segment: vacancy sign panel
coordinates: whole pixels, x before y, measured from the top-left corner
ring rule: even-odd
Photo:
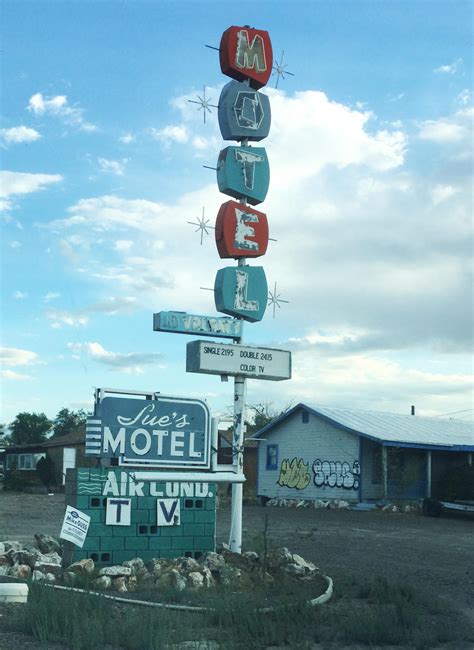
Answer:
[[[186,369],[189,372],[224,375],[241,376],[252,378],[277,381],[291,379],[291,355],[289,351],[274,349],[253,347],[229,344],[223,344],[206,341],[194,341],[187,344]]]

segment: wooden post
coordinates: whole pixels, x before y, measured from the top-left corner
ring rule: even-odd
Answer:
[[[432,472],[432,454],[431,450],[427,450],[427,483],[426,496],[431,499],[432,491],[432,482],[431,478]]]
[[[382,466],[383,488],[383,498],[387,500],[388,486],[388,475],[387,477],[388,470],[387,455],[388,449],[386,446],[382,446]]]

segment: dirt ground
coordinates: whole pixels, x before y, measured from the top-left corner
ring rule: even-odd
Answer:
[[[243,508],[243,549],[254,549],[261,545],[265,519],[267,517],[267,539],[271,545],[284,546],[313,562],[334,579],[337,590],[337,576],[347,573],[363,578],[369,575],[380,575],[441,595],[470,619],[474,628],[474,518],[448,515],[435,519],[412,513],[387,513],[379,511],[368,512],[264,507],[250,505]],[[36,532],[58,535],[64,514],[64,495],[35,495],[0,492],[0,541],[10,539],[31,543]],[[227,504],[218,509],[217,524],[217,541],[228,541],[230,509]]]

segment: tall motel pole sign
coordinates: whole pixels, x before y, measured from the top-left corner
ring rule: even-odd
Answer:
[[[268,286],[263,266],[250,266],[248,260],[263,256],[266,252],[269,240],[268,220],[266,214],[254,208],[265,200],[268,190],[270,173],[266,148],[250,146],[268,136],[271,122],[270,99],[258,90],[268,83],[272,70],[273,57],[271,41],[267,31],[245,27],[231,26],[222,35],[219,50],[221,71],[233,79],[222,89],[218,106],[218,119],[222,138],[227,141],[237,141],[240,146],[228,146],[219,153],[217,165],[217,182],[219,191],[233,198],[221,205],[216,218],[215,233],[217,250],[221,259],[236,259],[237,265],[219,269],[215,278],[214,293],[216,309],[228,317],[211,317],[180,312],[161,312],[154,315],[154,331],[197,335],[207,337],[232,339],[234,343],[220,343],[197,339],[187,344],[186,371],[219,375],[223,378],[234,376],[234,401],[232,507],[231,526],[229,543],[232,550],[240,554],[242,539],[242,519],[244,419],[247,378],[277,381],[289,379],[291,375],[291,355],[289,351],[243,346],[243,323],[261,321],[267,308]]]
[[[207,316],[176,312],[154,313],[154,330],[202,337],[187,344],[186,371],[234,377],[233,467],[217,464],[217,419],[211,417],[206,403],[202,400],[169,396],[157,392],[96,388],[94,415],[87,418],[85,455],[97,461],[96,467],[80,467],[67,470],[65,487],[66,513],[61,536],[66,540],[63,560],[92,558],[97,565],[118,564],[137,556],[147,560],[157,557],[199,557],[215,548],[216,530],[216,483],[232,483],[233,488],[230,548],[241,553],[242,523],[243,444],[246,379],[285,380],[291,377],[291,356],[289,351],[243,346],[243,324],[262,320],[267,304],[268,290],[264,269],[260,266],[251,266],[247,260],[265,255],[269,239],[267,216],[253,207],[265,201],[269,183],[269,166],[265,148],[250,146],[268,136],[270,125],[269,98],[257,91],[268,82],[272,68],[272,50],[268,32],[247,27],[232,26],[223,33],[219,49],[222,72],[234,79],[223,88],[218,107],[219,126],[224,140],[236,140],[240,145],[226,147],[218,156],[217,179],[219,190],[233,198],[219,208],[215,229],[219,258],[237,260],[237,265],[218,269],[214,286],[215,308],[226,316]]]

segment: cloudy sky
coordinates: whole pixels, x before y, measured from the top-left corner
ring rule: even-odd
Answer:
[[[92,409],[93,387],[125,388],[207,399],[214,413],[225,412],[232,404],[232,382],[222,383],[219,377],[185,373],[185,346],[191,337],[152,332],[153,313],[166,309],[216,315],[212,288],[217,270],[229,264],[219,258],[211,229],[202,244],[193,222],[204,213],[212,227],[220,205],[229,198],[219,193],[212,167],[222,147],[215,109],[206,119],[191,100],[204,92],[216,104],[226,79],[220,70],[217,52],[204,45],[218,46],[222,32],[230,25],[251,25],[270,32],[276,59],[292,74],[262,89],[270,98],[273,119],[269,138],[263,141],[270,161],[271,181],[267,200],[257,208],[267,213],[272,239],[262,263],[270,287],[289,302],[244,329],[246,343],[292,350],[293,379],[285,382],[248,381],[248,402],[270,402],[276,410],[298,402],[407,413],[415,403],[419,415],[472,417],[472,2],[351,1],[181,2],[32,2],[2,1],[2,96],[0,129],[2,236],[1,422],[10,422],[19,411],[37,411],[53,417],[61,407]]]

